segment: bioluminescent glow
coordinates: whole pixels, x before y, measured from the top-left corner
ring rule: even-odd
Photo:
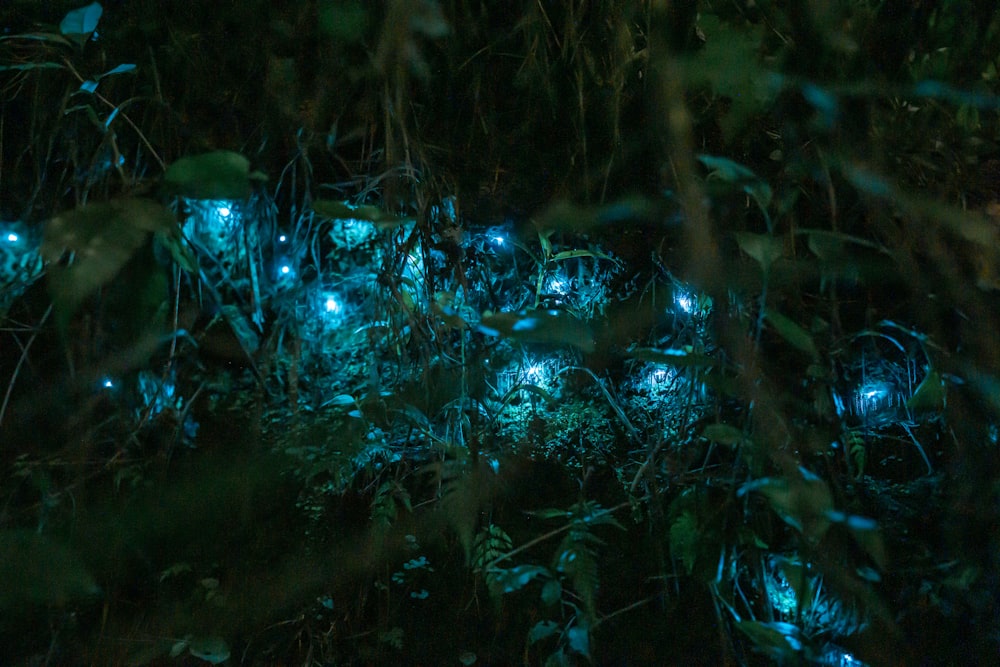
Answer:
[[[794,616],[798,607],[798,599],[794,588],[779,571],[774,573],[768,580],[766,587],[769,600],[772,606],[777,612],[783,616]]]
[[[545,389],[552,389],[557,375],[553,361],[525,361],[520,363],[514,362],[498,372],[496,378],[496,390],[501,396],[520,386],[531,385]]]
[[[672,382],[676,379],[676,374],[672,369],[660,368],[656,368],[649,371],[646,375],[644,383],[649,390],[656,391],[668,388]]]
[[[689,293],[681,291],[674,294],[674,304],[683,312],[687,314],[692,314],[696,308],[696,299]]]
[[[274,267],[274,279],[283,286],[288,287],[292,281],[297,278],[297,266],[289,258],[279,258]]]
[[[246,225],[252,221],[245,220],[235,202],[228,200],[186,200],[189,213],[183,223],[183,232],[191,238],[198,240],[207,250],[218,258],[230,258],[239,253],[236,249],[242,241],[247,230]]]
[[[672,310],[677,313],[688,316],[700,321],[711,311],[713,303],[710,296],[698,292],[692,288],[682,283],[674,282],[673,291],[672,306],[667,309],[668,313]]]
[[[6,237],[7,241],[11,243],[15,243],[19,241],[19,236],[15,233],[11,232]]]
[[[323,300],[325,312],[332,315],[336,315],[341,313],[343,309],[342,305],[334,295],[327,294]]]
[[[556,275],[549,280],[546,286],[546,291],[550,294],[566,295],[570,290],[570,286],[569,281],[564,278]]]
[[[491,238],[492,242],[499,246],[503,246],[505,243],[505,239],[504,237],[500,235],[496,235]]]
[[[855,415],[863,416],[871,414],[887,408],[893,407],[895,403],[893,387],[888,383],[883,381],[875,381],[864,384],[854,392],[851,408]]]
[[[283,234],[279,235],[278,240],[281,243],[286,243],[288,239],[287,240],[287,235]]]
[[[529,366],[525,371],[525,378],[535,384],[543,384],[547,378],[547,373],[544,365],[535,363]]]
[[[109,378],[104,378],[101,383],[103,387],[109,389],[114,388],[114,384],[113,381]]]

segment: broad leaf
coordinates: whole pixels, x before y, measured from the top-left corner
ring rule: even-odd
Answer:
[[[657,219],[660,207],[651,200],[641,197],[623,199],[601,206],[580,206],[564,200],[554,202],[539,215],[536,221],[537,226],[542,232],[563,231],[583,232],[597,227],[619,223],[652,220]]]
[[[739,491],[740,495],[756,490],[767,498],[772,508],[786,523],[796,529],[813,542],[818,542],[829,527],[834,508],[833,497],[828,485],[821,479],[805,469],[800,469],[800,476],[795,478],[763,478],[745,484]]]
[[[906,407],[914,411],[934,412],[942,410],[945,406],[946,390],[943,378],[937,371],[931,370],[917,387],[913,395],[906,401]]]
[[[687,573],[691,575],[695,566],[698,550],[699,528],[696,517],[689,511],[685,510],[673,523],[670,528],[669,539],[671,555],[682,562]]]
[[[221,664],[230,658],[230,650],[227,644],[222,638],[216,637],[207,637],[192,639],[188,645],[188,649],[191,655],[211,664]]]
[[[706,426],[701,435],[706,439],[730,447],[737,445],[744,438],[741,430],[729,425],[720,423],[716,423]]]
[[[553,578],[545,583],[542,589],[541,595],[541,599],[543,603],[549,606],[556,604],[560,599],[562,595],[562,586],[559,580]]]
[[[652,363],[665,364],[677,367],[713,367],[718,365],[717,361],[703,354],[699,354],[685,348],[674,348],[662,350],[651,348],[634,348],[628,352],[629,356]]]
[[[313,209],[317,215],[326,218],[341,220],[359,220],[372,223],[380,229],[389,229],[415,221],[412,217],[397,216],[386,212],[378,207],[370,205],[354,205],[344,201],[326,200],[316,200],[313,205]]]
[[[252,193],[249,160],[240,154],[231,151],[221,150],[198,155],[182,158],[170,165],[163,178],[169,193],[190,199],[227,200],[238,200],[247,199]]]
[[[482,317],[478,330],[487,335],[508,337],[523,343],[533,343],[574,346],[585,352],[594,352],[595,345],[592,333],[588,325],[566,312],[551,310],[533,310],[514,313],[498,313]]]
[[[176,224],[171,213],[157,202],[141,199],[122,199],[104,203],[87,205],[58,215],[47,224],[42,250],[43,258],[53,263],[49,270],[49,285],[53,298],[58,323],[64,327],[84,300],[111,280],[147,240],[151,232],[169,232]],[[67,265],[54,264],[67,251],[74,253],[73,261]]]
[[[487,577],[489,589],[495,594],[505,594],[514,592],[519,590],[538,577],[551,578],[551,574],[546,567],[534,565],[521,565],[508,569],[494,569],[489,571]]]
[[[536,643],[544,639],[557,634],[560,632],[560,625],[552,621],[540,621],[533,626],[529,632],[527,639],[529,645]]]
[[[771,187],[748,168],[740,164],[725,158],[707,155],[698,155],[697,159],[709,169],[712,170],[709,176],[738,187],[755,201],[765,217],[772,198]]]
[[[788,623],[777,622],[767,623],[747,620],[737,622],[737,627],[748,636],[757,648],[782,664],[789,663],[798,659],[804,647],[799,635],[798,627]]]
[[[777,333],[795,348],[810,355],[814,359],[818,357],[818,351],[810,335],[799,325],[790,319],[777,312],[770,310],[766,312],[765,317],[769,324],[774,328]]]
[[[574,652],[589,659],[590,655],[589,650],[589,633],[587,629],[578,625],[574,625],[566,631],[566,636],[569,649]]]
[[[86,41],[96,29],[103,12],[102,6],[97,1],[86,6],[69,12],[65,15],[60,24],[60,32],[64,35],[80,42]]]
[[[48,606],[65,608],[67,604],[97,594],[99,589],[83,563],[71,550],[47,537],[27,530],[7,530],[0,533],[0,611],[10,618],[35,606]]]
[[[757,261],[763,272],[767,272],[773,263],[783,255],[783,244],[781,240],[766,234],[756,234],[748,232],[736,232],[734,236],[740,248],[748,255]]]

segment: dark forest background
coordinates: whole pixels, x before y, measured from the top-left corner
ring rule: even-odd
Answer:
[[[697,1],[693,0],[310,0],[45,2],[10,0],[0,10],[0,653],[9,664],[826,665],[992,664],[1000,650],[1000,116],[1000,15],[990,0]]]

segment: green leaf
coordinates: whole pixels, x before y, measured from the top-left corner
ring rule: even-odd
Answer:
[[[195,274],[198,272],[198,264],[197,259],[193,251],[184,240],[179,228],[175,225],[171,230],[156,232],[156,241],[160,246],[168,251],[175,262],[181,269],[188,273]]]
[[[807,236],[807,243],[813,252],[822,259],[835,259],[843,253],[844,246],[849,244],[874,250],[884,254],[889,254],[888,250],[881,245],[862,238],[839,232],[817,229],[799,229],[795,234]]]
[[[7,71],[25,71],[37,69],[65,69],[65,66],[58,63],[48,62],[43,62],[41,63],[27,63],[15,65],[8,65],[0,66],[0,72]],[[4,38],[0,38],[1,41]]]
[[[66,46],[72,46],[72,42],[61,35],[53,33],[48,33],[34,32],[32,33],[22,33],[11,35],[0,36],[0,42],[9,40],[50,42]],[[12,66],[0,69],[33,69],[35,65],[40,65],[48,67],[52,67],[65,68],[65,65],[50,63],[26,63],[26,64]]]
[[[652,200],[642,197],[630,197],[598,207],[590,206],[580,206],[564,200],[553,202],[538,217],[536,224],[541,232],[563,231],[582,232],[598,227],[621,223],[651,220],[658,217],[659,208]]]
[[[397,216],[386,212],[378,207],[370,205],[354,205],[345,201],[323,200],[316,200],[313,205],[313,209],[317,215],[326,218],[340,220],[359,220],[371,223],[380,229],[389,229],[414,222],[414,218]]]
[[[778,622],[766,623],[755,621],[738,621],[737,626],[743,633],[747,635],[758,649],[782,663],[794,661],[801,653],[803,649],[803,644],[799,637],[799,630],[793,624]]]
[[[767,498],[773,510],[788,524],[816,543],[829,527],[834,508],[833,497],[828,485],[821,479],[805,469],[800,469],[801,476],[794,478],[763,478],[745,484],[740,490],[741,495],[750,491],[757,491]]]
[[[576,258],[591,258],[615,261],[613,258],[603,253],[587,250],[570,250],[557,253],[550,258],[550,261],[558,261]]]
[[[584,627],[574,625],[567,630],[566,635],[568,648],[572,651],[588,659],[590,658],[589,649],[589,631]]]
[[[176,226],[173,215],[159,203],[143,199],[122,199],[104,203],[92,204],[60,214],[47,224],[41,251],[44,258],[52,264],[49,269],[49,288],[53,298],[57,324],[63,329],[77,309],[90,295],[113,279],[148,238],[150,233],[168,230]],[[66,250],[74,252],[74,260],[68,265],[56,264]]]
[[[177,641],[170,647],[169,656],[172,658],[176,658],[182,655],[188,648],[189,644],[185,638],[181,640]]]
[[[682,562],[688,575],[692,573],[697,559],[699,527],[696,517],[689,511],[685,510],[671,525],[669,538],[671,555]]]
[[[99,589],[84,564],[73,551],[45,535],[26,530],[0,530],[0,612],[9,617],[36,606],[47,606],[60,607],[97,594]]]
[[[592,333],[588,325],[566,312],[551,310],[532,310],[515,313],[500,313],[482,316],[478,329],[482,333],[492,336],[504,336],[523,343],[535,343],[573,346],[587,353],[594,351],[595,345]]]
[[[188,649],[191,655],[211,664],[221,664],[230,658],[230,650],[227,644],[222,638],[216,637],[195,638],[189,642]]]
[[[743,21],[738,25],[734,22],[723,20],[716,15],[705,11],[698,17],[698,29],[705,37],[704,46],[682,60],[683,74],[689,85],[696,87],[708,85],[715,94],[728,98],[729,111],[721,118],[723,131],[729,138],[750,123],[755,115],[764,112],[778,91],[772,82],[775,78],[775,74],[762,65],[761,46],[763,39],[763,25]]]
[[[946,396],[946,387],[942,376],[936,370],[931,370],[917,387],[914,393],[906,402],[906,407],[915,411],[938,412],[944,408]]]
[[[493,569],[488,572],[487,579],[490,590],[495,594],[504,594],[516,592],[538,577],[552,578],[552,576],[548,569],[542,566],[534,565],[521,565],[508,569]]]
[[[119,74],[135,72],[137,68],[135,64],[121,64],[106,72],[100,75],[97,79],[102,79],[106,77]]]
[[[642,360],[654,363],[670,365],[676,367],[714,367],[719,365],[718,361],[705,355],[696,353],[689,349],[683,348],[674,348],[662,350],[651,348],[635,348],[628,351],[629,356]]]
[[[855,516],[847,516],[844,523],[857,542],[868,555],[879,569],[885,570],[888,558],[885,544],[877,524],[874,520]]]
[[[539,518],[544,520],[557,519],[555,518],[562,519],[567,518],[571,515],[570,511],[557,508],[546,508],[544,509],[528,511],[525,513],[530,516]]]
[[[756,234],[748,232],[735,232],[734,236],[740,248],[748,255],[757,261],[763,272],[767,272],[775,261],[783,256],[783,242],[767,234]]]
[[[544,604],[548,606],[551,606],[557,603],[560,599],[562,595],[562,587],[561,582],[557,579],[553,578],[546,582],[542,589],[541,595],[541,599]]]
[[[164,176],[164,181],[169,193],[191,199],[228,200],[239,200],[246,199],[252,194],[249,160],[240,154],[231,151],[221,150],[199,155],[181,158],[169,166]]]
[[[342,394],[335,396],[326,402],[325,405],[330,405],[339,407],[354,406],[357,404],[356,400],[351,394]]]
[[[575,663],[565,652],[561,647],[550,654],[543,664],[543,667],[573,667]]]
[[[700,436],[706,439],[729,447],[733,447],[742,441],[743,435],[741,430],[729,425],[720,423],[707,425]]]
[[[60,24],[60,33],[77,41],[86,41],[96,29],[103,12],[102,6],[97,1],[86,6],[69,12],[65,15]]]
[[[553,621],[538,621],[530,630],[527,639],[529,645],[536,643],[542,640],[557,634],[560,632],[560,625]]]
[[[241,348],[249,359],[253,358],[258,348],[260,340],[258,335],[253,326],[239,308],[234,305],[223,305],[220,309],[220,314],[228,325],[233,334],[236,338]]]
[[[766,214],[766,210],[771,203],[772,195],[771,187],[751,170],[740,164],[725,158],[701,154],[696,158],[712,171],[708,177],[718,179],[735,186],[739,187],[757,203],[762,212]]]
[[[799,325],[790,319],[775,311],[768,310],[765,315],[765,318],[780,336],[797,349],[808,354],[813,358],[818,358],[819,354],[817,349],[810,335]]]

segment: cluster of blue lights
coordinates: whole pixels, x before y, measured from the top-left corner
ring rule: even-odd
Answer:
[[[497,373],[496,391],[501,396],[520,386],[533,386],[548,390],[554,389],[556,384],[558,364],[557,360],[548,359],[544,360],[532,359],[526,359],[519,362],[515,362]]]

